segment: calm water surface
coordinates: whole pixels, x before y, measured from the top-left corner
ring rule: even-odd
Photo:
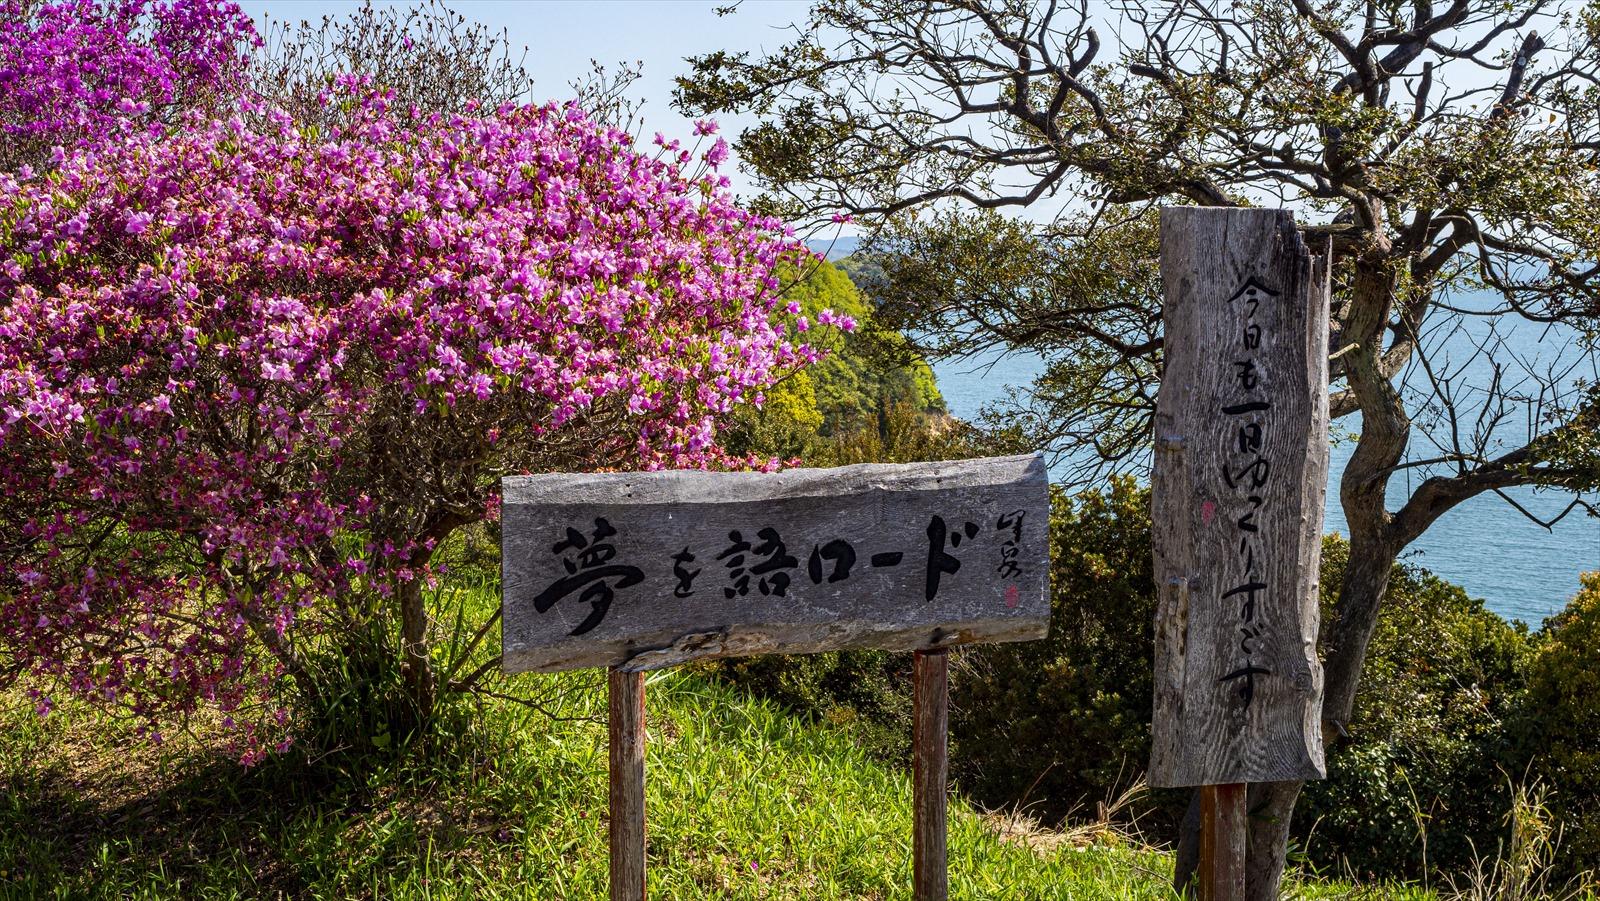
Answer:
[[[1407,558],[1462,586],[1500,615],[1537,626],[1545,617],[1561,609],[1577,589],[1580,572],[1600,570],[1600,520],[1576,511],[1548,530],[1533,523],[1499,497],[1489,494],[1470,499],[1444,515],[1407,553]],[[984,406],[1012,399],[1044,368],[1040,359],[1025,354],[942,362],[934,367],[938,382],[953,415],[972,419]],[[1325,531],[1347,533],[1346,523],[1337,499],[1337,485],[1355,442],[1346,439],[1332,448]],[[1570,503],[1570,496],[1520,489],[1507,492],[1519,503],[1547,521]],[[1452,342],[1442,349],[1463,367],[1468,381],[1488,365],[1472,360],[1470,334],[1457,333],[1438,340]],[[1506,335],[1509,344],[1523,356],[1553,359],[1561,355],[1541,344],[1541,335],[1523,332]],[[1390,509],[1397,509],[1414,486],[1418,470],[1407,470],[1390,482]],[[1419,437],[1413,439],[1412,454],[1419,459],[1437,455]],[[1337,432],[1354,432],[1360,424],[1348,418],[1334,424]]]

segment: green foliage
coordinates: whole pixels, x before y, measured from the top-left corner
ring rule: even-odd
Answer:
[[[880,411],[875,421],[861,422],[815,444],[805,462],[810,465],[831,466],[873,462],[897,463],[963,459],[983,456],[1025,453],[1029,449],[1016,432],[980,429],[953,418],[931,418],[905,405],[897,404]]]
[[[962,785],[985,805],[1024,805],[1031,814],[1053,820],[1101,801],[1133,782],[1144,769],[1149,747],[1155,590],[1153,585],[1148,494],[1130,479],[1116,479],[1107,492],[1090,491],[1071,498],[1057,490],[1052,496],[1051,563],[1052,622],[1048,639],[1035,642],[974,647],[963,652],[952,685],[953,766]],[[1184,800],[1164,792],[1156,797],[1169,826]]]
[[[906,341],[896,332],[881,329],[876,312],[843,269],[823,260],[803,277],[795,280],[785,292],[786,299],[800,302],[802,313],[813,318],[822,310],[830,308],[837,314],[851,316],[858,321],[857,333],[841,335],[827,333],[835,351],[813,368],[819,410],[824,416],[823,432],[829,434],[851,421],[874,417],[883,407],[896,402],[929,414],[946,411],[929,366],[921,360],[901,355]]]
[[[1426,867],[1443,872],[1465,872],[1478,854],[1492,854],[1512,801],[1512,785],[1523,775],[1506,740],[1507,721],[1518,708],[1533,644],[1524,626],[1506,622],[1458,587],[1415,565],[1394,566],[1372,641],[1347,738],[1331,746],[1328,781],[1306,784],[1301,801],[1300,833],[1314,832],[1305,849],[1313,862],[1370,875],[1424,877]],[[1347,542],[1332,536],[1324,542],[1321,586],[1325,636],[1349,551]]]
[[[398,648],[400,624],[396,619],[375,617],[351,624],[316,642],[307,642],[302,660],[311,678],[292,682],[295,745],[335,767],[370,765],[365,756],[385,757],[396,752],[429,755],[448,751],[453,737],[475,713],[476,698],[470,693],[498,675],[497,667],[482,673],[470,686],[461,682],[438,694],[428,717],[422,717],[408,688]],[[455,530],[435,550],[434,559],[450,577],[422,593],[431,615],[429,651],[434,671],[446,685],[490,662],[490,655],[472,638],[495,611],[463,605],[462,599],[497,585],[500,575],[500,522],[479,521]]]
[[[1600,571],[1582,576],[1582,588],[1562,612],[1546,622],[1543,639],[1529,667],[1526,703],[1518,722],[1521,743],[1530,760],[1530,773],[1552,791],[1548,801],[1564,825],[1564,863],[1569,870],[1600,870]]]
[[[699,667],[710,675],[781,707],[788,715],[814,719],[847,729],[858,746],[879,762],[908,763],[912,704],[910,655],[872,650],[857,650],[812,655],[729,658],[706,662]]]
[[[799,371],[770,390],[762,407],[742,407],[722,433],[726,446],[732,451],[802,459],[808,462],[825,451],[832,439],[874,429],[883,433],[890,410],[903,409],[920,421],[943,418],[946,409],[929,366],[911,352],[903,335],[879,325],[874,310],[842,268],[826,261],[819,261],[802,271],[786,265],[781,272],[785,301],[798,303],[802,314],[814,322],[824,309],[857,320],[857,330],[851,335],[823,329],[812,333],[827,354],[819,363]]]

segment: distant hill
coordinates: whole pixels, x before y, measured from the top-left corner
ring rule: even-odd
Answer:
[[[829,261],[835,261],[851,255],[860,247],[861,239],[856,236],[842,236],[836,239],[824,239],[807,241],[807,245],[812,251],[824,254]]]

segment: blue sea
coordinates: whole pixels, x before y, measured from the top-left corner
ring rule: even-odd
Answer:
[[[1563,607],[1579,588],[1579,573],[1600,570],[1600,519],[1575,509],[1548,529],[1535,523],[1498,495],[1485,493],[1444,514],[1403,556],[1461,586],[1498,614],[1536,626]],[[1493,361],[1512,362],[1499,375],[1514,393],[1538,394],[1531,384],[1516,384],[1517,369],[1557,374],[1562,385],[1577,379],[1600,382],[1596,353],[1576,346],[1535,323],[1505,324],[1506,317],[1466,316],[1438,322],[1422,340],[1437,371],[1450,373],[1455,383],[1466,386],[1457,402],[1465,409],[1496,376]],[[986,406],[1016,401],[1045,367],[1040,357],[1022,354],[992,355],[938,362],[933,368],[941,391],[953,415],[971,420]],[[1356,416],[1335,421],[1324,531],[1347,534],[1347,524],[1338,500],[1338,484],[1361,424]],[[1571,502],[1570,494],[1511,489],[1507,496],[1546,523],[1561,514]],[[1517,444],[1524,443],[1531,429],[1527,409],[1502,410],[1496,433]],[[1426,470],[1409,468],[1390,481],[1389,509],[1398,509]],[[859,240],[849,235],[833,241],[812,241],[812,248],[835,260],[856,252]],[[1424,433],[1427,422],[1419,419],[1410,448],[1412,459],[1430,459],[1440,454]],[[1480,311],[1495,303],[1494,297],[1459,293],[1448,300],[1457,308]],[[1410,373],[1407,380],[1426,385],[1422,373]],[[1465,416],[1462,427],[1471,429],[1474,416]],[[1511,448],[1501,445],[1490,453],[1501,453]]]
[[[1498,614],[1537,626],[1544,618],[1560,610],[1578,589],[1580,572],[1600,570],[1600,521],[1577,509],[1548,530],[1532,522],[1502,498],[1489,493],[1469,500],[1442,516],[1425,535],[1411,546],[1405,557],[1462,586]],[[1015,400],[1043,369],[1043,361],[1033,356],[1014,354],[945,361],[933,367],[941,390],[954,416],[971,419],[985,406]],[[1484,342],[1482,319],[1470,319],[1463,329],[1436,335],[1440,359],[1450,358],[1468,383],[1484,384],[1492,369],[1483,355],[1472,352]],[[1572,348],[1555,347],[1547,336],[1522,327],[1492,336],[1522,359],[1549,366],[1578,358],[1591,368],[1594,358]],[[1354,445],[1353,438],[1336,439],[1332,449],[1325,531],[1346,533],[1346,523],[1338,501],[1338,482]],[[1516,488],[1507,495],[1541,519],[1552,519],[1570,503],[1571,496]],[[1389,507],[1397,509],[1420,476],[1408,469],[1392,480]],[[1414,435],[1411,452],[1414,459],[1437,456],[1421,435]],[[1360,424],[1348,418],[1334,423],[1335,434],[1352,435]],[[1525,437],[1526,415],[1506,430],[1514,439]],[[1594,377],[1579,370],[1568,377]]]

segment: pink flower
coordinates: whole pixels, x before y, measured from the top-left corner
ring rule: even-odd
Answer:
[[[725,139],[719,137],[710,149],[705,153],[704,157],[707,164],[714,168],[720,166],[729,157],[729,147]]]
[[[152,111],[184,107],[204,96],[231,96],[244,85],[246,50],[261,43],[250,18],[228,0],[144,0],[140,2],[99,3],[94,0],[50,0],[40,3],[0,0],[0,71],[8,74],[0,84],[0,131],[7,140],[23,139],[60,145],[49,154],[52,167],[65,164],[68,148],[114,137],[131,128],[158,126]]]
[[[246,763],[281,745],[294,723],[283,712],[285,668],[268,636],[312,642],[359,610],[392,610],[397,585],[437,583],[441,571],[414,512],[431,507],[498,517],[497,474],[543,467],[614,469],[776,464],[730,459],[718,444],[718,425],[817,352],[791,336],[812,326],[777,290],[779,267],[807,256],[777,221],[754,215],[673,149],[657,159],[571,106],[511,107],[445,119],[398,108],[350,77],[329,98],[350,105],[348,119],[313,136],[282,115],[239,109],[72,146],[47,178],[0,178],[0,464],[8,519],[27,535],[24,551],[0,561],[0,653],[13,665],[98,704],[118,706],[160,727],[210,706],[232,718]],[[214,9],[222,0],[171,0],[173,9]],[[117,541],[94,540],[112,520],[120,524]],[[67,254],[30,249],[71,244]],[[273,574],[256,585],[240,573]]]

